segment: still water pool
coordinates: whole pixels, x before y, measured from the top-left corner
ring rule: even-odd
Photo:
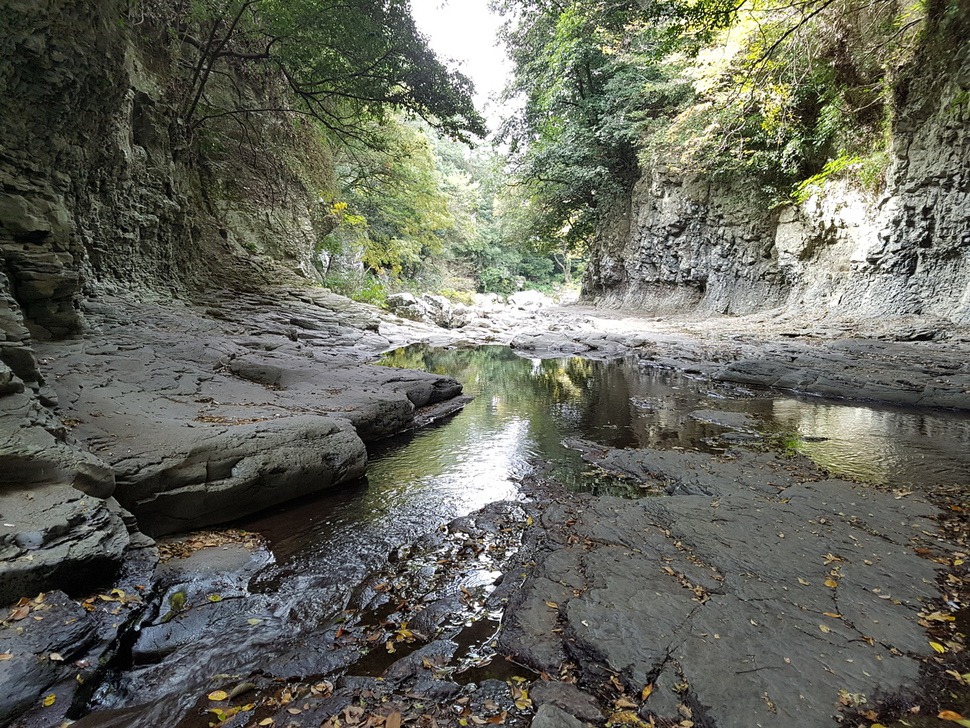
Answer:
[[[720,452],[736,446],[787,447],[800,451],[837,475],[901,489],[932,489],[963,481],[970,470],[970,418],[955,414],[845,404],[751,390],[642,366],[636,359],[602,362],[580,358],[528,359],[500,346],[440,349],[413,346],[386,354],[380,364],[424,370],[456,377],[475,398],[459,415],[416,433],[373,446],[367,481],[245,520],[239,527],[261,533],[270,545],[270,561],[238,583],[224,585],[223,601],[198,609],[199,632],[168,654],[139,660],[137,655],[97,697],[101,708],[143,703],[145,694],[160,696],[168,715],[185,710],[213,674],[243,674],[259,665],[272,665],[276,675],[327,674],[338,667],[330,651],[313,648],[368,575],[387,566],[388,553],[453,519],[497,500],[522,498],[517,483],[541,463],[545,474],[570,488],[639,496],[638,487],[598,473],[561,443],[568,438],[581,438],[617,448],[642,447]]]

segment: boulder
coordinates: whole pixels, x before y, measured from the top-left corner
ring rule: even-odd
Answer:
[[[0,603],[10,603],[24,596],[31,595],[55,585],[67,591],[87,590],[98,584],[107,584],[117,571],[125,551],[131,540],[123,518],[124,512],[113,499],[103,500],[92,497],[64,484],[52,484],[28,488],[6,488],[0,491]]]
[[[176,426],[159,432],[160,448],[165,454],[151,465],[146,462],[147,453],[127,461],[119,473],[119,497],[137,518],[143,531],[156,536],[229,521],[247,514],[363,476],[367,459],[365,446],[349,422],[324,416],[304,415],[200,431]]]
[[[393,313],[401,317],[417,321],[423,321],[427,320],[429,311],[427,305],[412,294],[408,293],[396,293],[388,296],[386,302],[388,309]]]

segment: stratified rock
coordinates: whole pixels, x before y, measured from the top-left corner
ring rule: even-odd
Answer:
[[[157,430],[157,446],[153,451],[129,455],[119,473],[119,494],[147,533],[154,535],[190,530],[206,525],[228,521],[264,508],[361,477],[364,473],[367,458],[365,446],[348,422],[320,416],[301,416],[200,432],[182,427]]]
[[[420,321],[426,320],[428,315],[428,307],[414,295],[409,293],[396,293],[388,296],[386,300],[386,305],[391,312],[399,316],[413,320]]]
[[[512,340],[511,345],[513,349],[521,351],[542,353],[546,352],[559,355],[568,354],[576,354],[588,351],[591,347],[578,341],[567,335],[543,331],[535,331],[519,334]]]
[[[80,605],[70,600],[65,593],[53,592],[38,597],[21,610],[20,619],[12,619],[13,609],[2,615],[11,625],[0,631],[0,652],[10,654],[10,659],[0,661],[0,723],[4,723],[30,707],[38,704],[38,697],[66,676],[73,679],[79,672],[71,663],[85,655],[96,638],[96,624]]]
[[[552,704],[541,705],[531,723],[531,728],[590,728],[590,724],[582,721],[556,706]]]
[[[67,485],[42,485],[28,489],[7,487],[0,491],[0,604],[11,602],[26,595],[31,595],[55,585],[63,589],[77,591],[108,583],[117,571],[130,538],[121,510],[116,502],[91,497]]]
[[[914,553],[913,543],[933,536],[936,509],[916,497],[902,499],[845,481],[805,482],[809,469],[798,467],[788,474],[775,458],[755,455],[726,469],[719,482],[723,461],[687,452],[691,459],[664,460],[661,453],[642,450],[628,458],[642,477],[702,481],[714,495],[691,495],[627,500],[590,497],[546,509],[541,522],[556,533],[555,541],[507,612],[500,643],[533,667],[556,675],[566,650],[587,682],[608,681],[615,675],[633,695],[654,685],[642,710],[658,719],[673,719],[684,704],[695,720],[725,728],[778,727],[823,728],[831,724],[846,693],[864,698],[914,685],[921,664],[917,656],[932,653],[917,613],[937,595],[937,564]],[[624,462],[619,450],[587,450],[587,458],[604,464]],[[544,609],[559,621],[560,638],[540,619]]]

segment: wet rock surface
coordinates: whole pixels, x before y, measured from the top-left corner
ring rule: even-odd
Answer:
[[[548,506],[541,517],[550,539],[524,589],[512,598],[501,637],[501,646],[544,674],[566,675],[619,714],[627,711],[663,726],[689,719],[704,726],[829,726],[844,706],[883,693],[912,687],[920,674],[920,655],[932,654],[919,618],[937,596],[938,564],[914,553],[916,547],[948,550],[933,519],[938,510],[917,498],[902,499],[845,481],[826,478],[809,466],[749,453],[738,460],[736,472],[710,461],[708,492],[631,501],[602,497],[573,497]],[[589,460],[648,479],[669,480],[662,468],[642,466],[656,461],[657,452],[601,450],[585,452]],[[672,472],[704,467],[693,459],[674,464]]]
[[[72,341],[38,345],[38,354],[47,360],[61,404],[58,414],[71,426],[71,435],[110,466],[117,484],[114,497],[135,514],[143,531],[157,535],[223,522],[302,495],[363,476],[366,459],[365,443],[411,427],[417,410],[453,399],[462,389],[456,381],[428,374],[385,369],[364,365],[389,343],[377,333],[378,319],[369,309],[320,290],[256,295],[214,296],[205,309],[106,300],[90,306],[91,335]]]

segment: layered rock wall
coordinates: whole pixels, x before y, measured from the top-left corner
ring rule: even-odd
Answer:
[[[188,91],[179,72],[185,50],[162,18],[175,0],[133,4],[124,0],[0,0],[0,516],[0,603],[53,586],[72,588],[109,579],[135,535],[128,533],[132,520],[114,501],[117,465],[94,454],[63,409],[55,416],[57,400],[50,368],[35,352],[38,342],[92,335],[83,313],[93,296],[119,294],[115,316],[126,321],[135,317],[131,299],[211,298],[213,289],[251,287],[311,273],[314,244],[330,223],[317,198],[333,171],[327,151],[308,127],[283,116],[265,115],[239,122],[212,120],[189,134],[177,109]],[[271,79],[254,80],[241,69],[232,84],[256,100],[273,92]],[[59,360],[68,355],[59,343],[44,356]],[[222,75],[212,83],[215,98],[229,81]]]
[[[609,305],[638,308],[655,313],[745,314],[783,306],[848,313],[859,316],[928,315],[970,324],[970,45],[957,39],[970,37],[967,16],[958,14],[931,30],[920,55],[897,86],[892,146],[884,191],[876,195],[848,177],[819,186],[806,201],[766,212],[764,202],[741,185],[727,186],[668,172],[660,158],[647,169],[594,248],[584,288],[585,298]]]

